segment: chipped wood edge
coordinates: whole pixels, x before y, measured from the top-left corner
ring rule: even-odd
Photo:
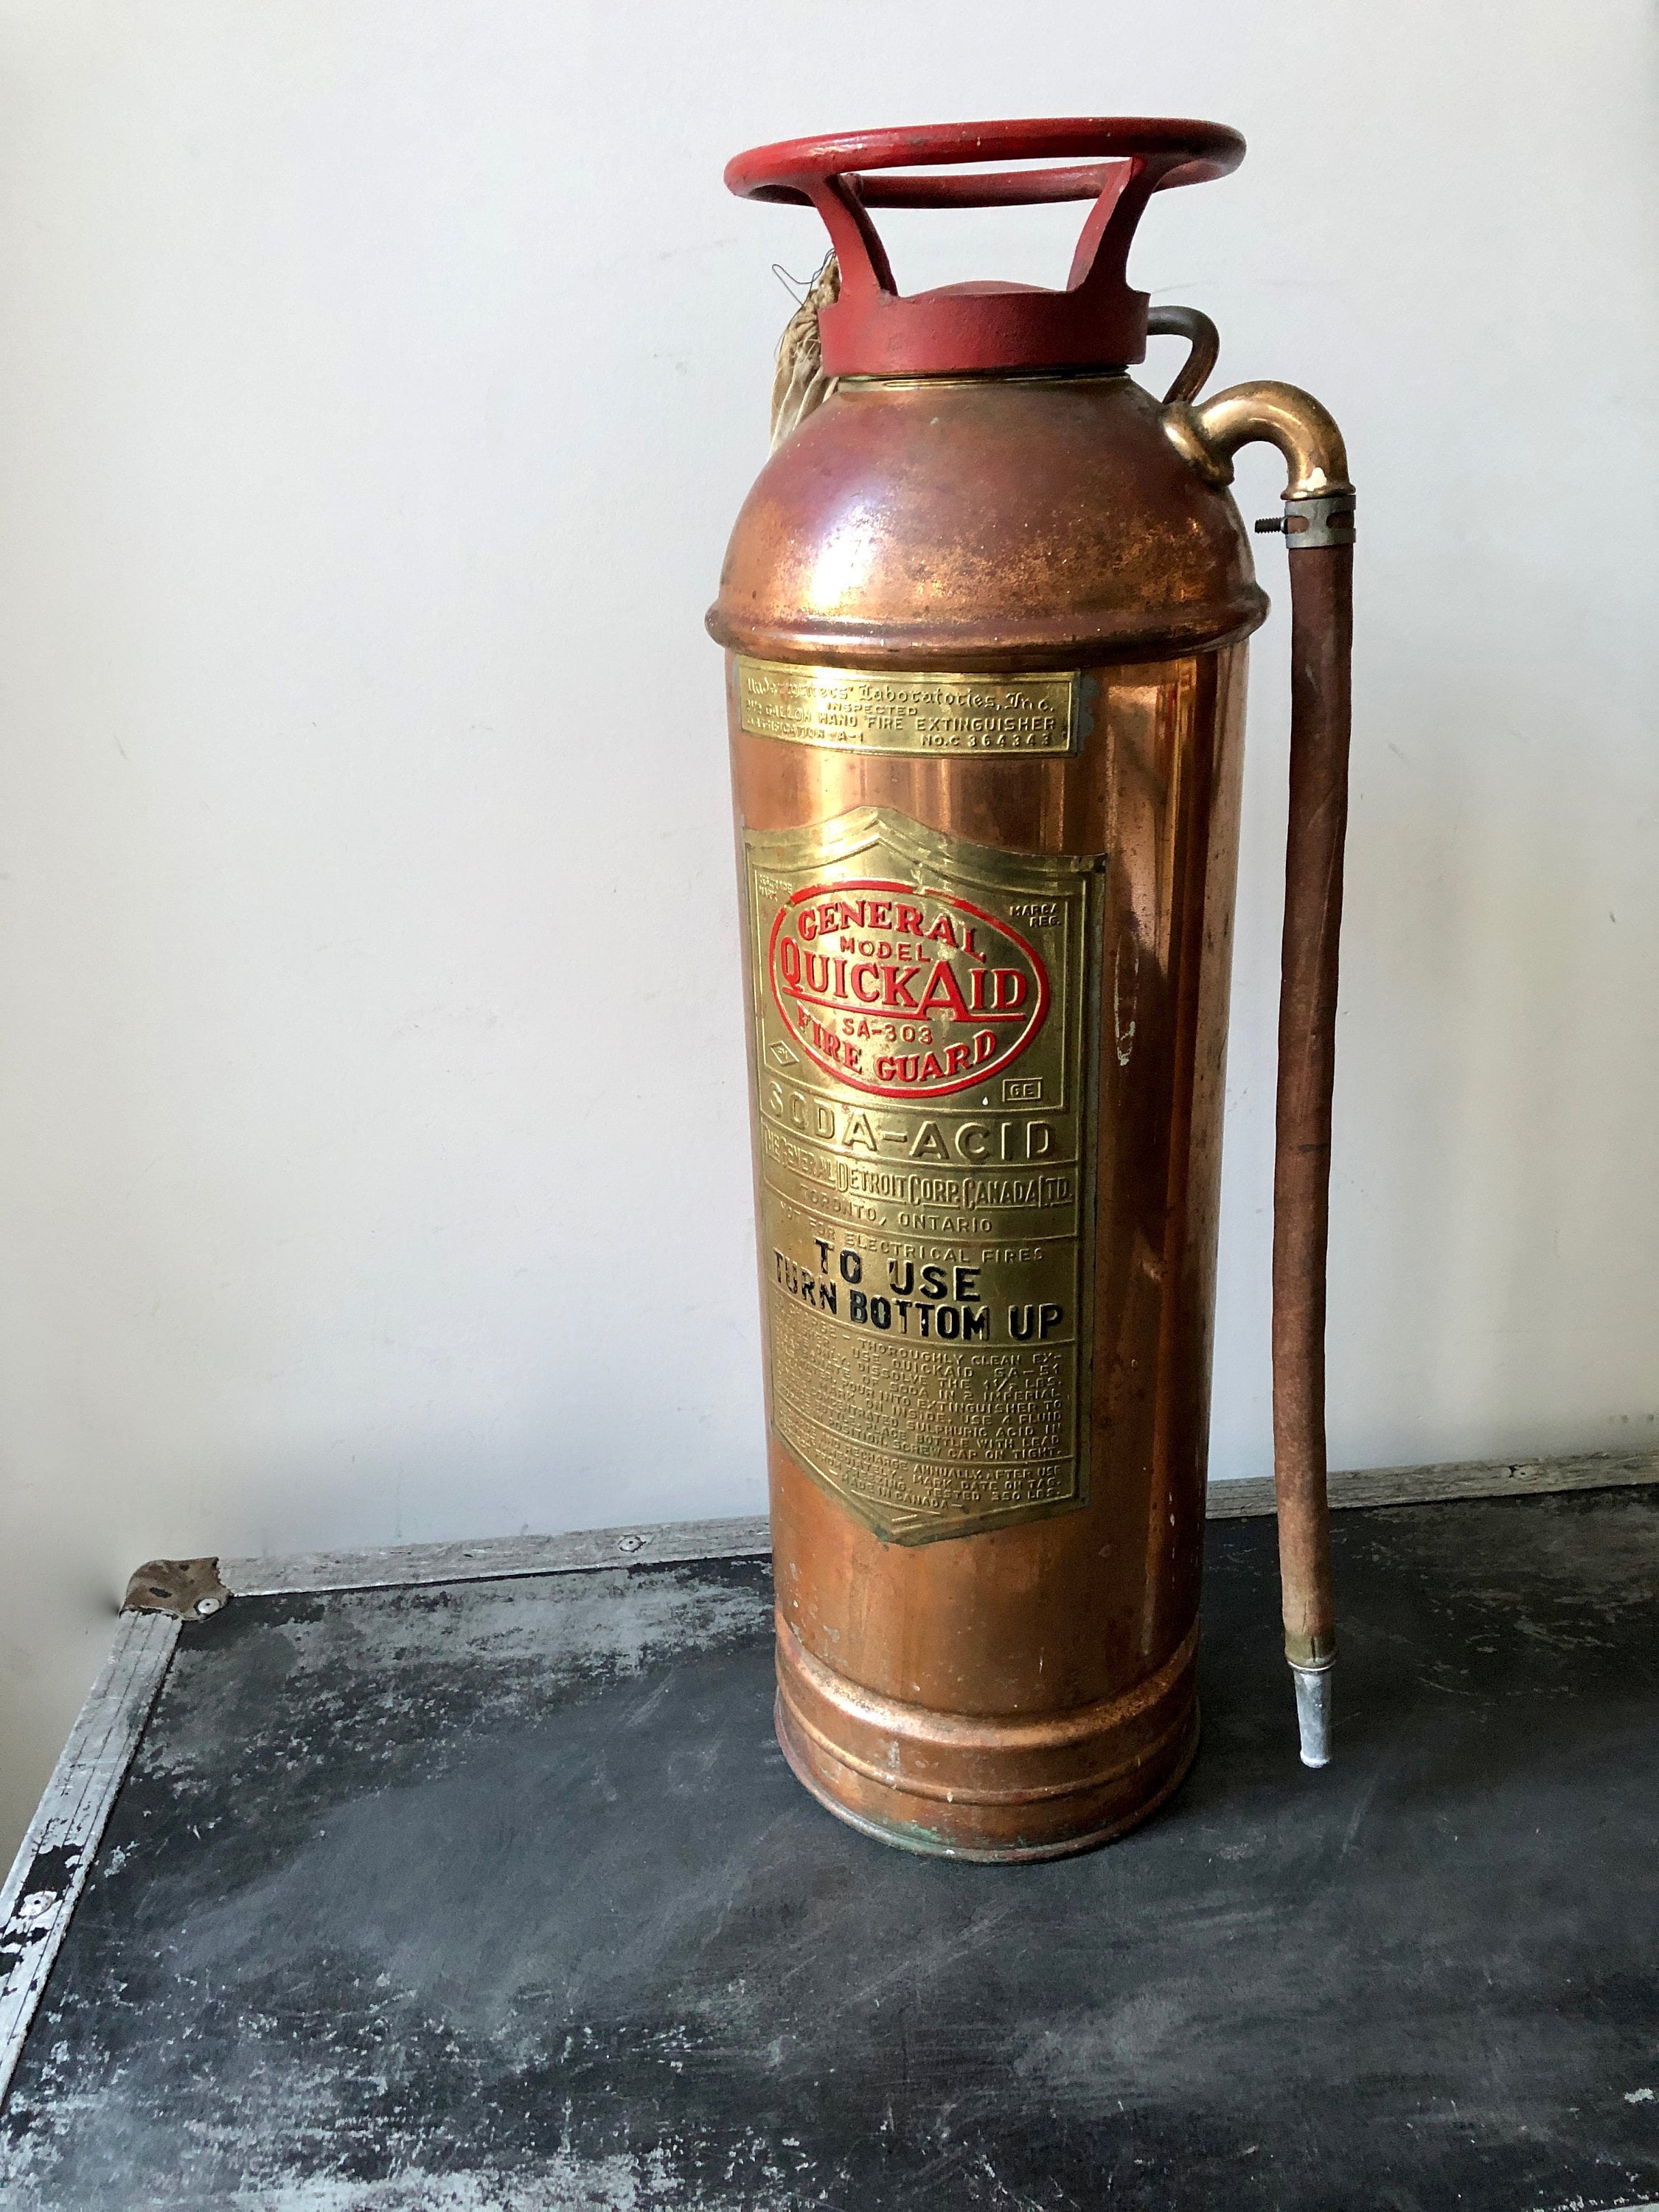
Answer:
[[[1333,1473],[1328,1480],[1332,1510],[1376,1508],[1659,1484],[1659,1450],[1626,1452],[1596,1452],[1544,1458],[1467,1462]],[[1267,1477],[1212,1482],[1207,1491],[1207,1516],[1220,1519],[1273,1515],[1275,1509],[1273,1481]]]
[[[769,1525],[763,1516],[432,1545],[416,1545],[219,1561],[221,1579],[238,1596],[281,1595],[563,1573],[630,1564],[650,1565],[766,1555],[770,1550]],[[1659,1483],[1659,1451],[1628,1453],[1601,1452],[1527,1460],[1471,1462],[1336,1473],[1329,1478],[1333,1509],[1377,1507]],[[1212,1481],[1207,1494],[1208,1517],[1222,1519],[1272,1515],[1275,1508],[1271,1479]]]
[[[316,1553],[293,1557],[219,1560],[219,1576],[234,1596],[279,1595],[556,1574],[631,1565],[652,1565],[769,1554],[769,1522],[763,1516],[573,1532],[556,1536],[527,1535],[469,1542]]]
[[[178,1620],[155,1612],[121,1615],[109,1657],[88,1697],[0,1893],[0,2102],[3,2102],[33,2017],[87,1878],[108,1817],[173,1654],[180,1629]]]

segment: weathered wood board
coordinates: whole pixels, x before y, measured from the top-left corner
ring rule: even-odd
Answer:
[[[238,1599],[214,1621],[186,1626],[26,2044],[0,2129],[0,2200],[14,2211],[495,2212],[912,2207],[1425,2212],[1471,2205],[1596,2212],[1659,2197],[1659,1488],[1345,1512],[1334,1525],[1343,1617],[1338,1762],[1320,1775],[1300,1769],[1276,1628],[1271,1521],[1212,1522],[1205,1613],[1204,1747],[1193,1778],[1146,1829],[1091,1857],[1003,1869],[907,1857],[836,1824],[789,1777],[771,1740],[769,1574],[759,1558],[621,1566],[431,1586]]]

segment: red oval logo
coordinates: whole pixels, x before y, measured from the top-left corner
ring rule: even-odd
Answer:
[[[1006,922],[961,898],[889,881],[856,880],[812,884],[796,891],[775,916],[769,949],[769,986],[781,1014],[810,1059],[828,1073],[860,1090],[892,1099],[920,1100],[951,1095],[1000,1075],[1026,1049],[1042,1027],[1051,998],[1047,970],[1034,947]]]

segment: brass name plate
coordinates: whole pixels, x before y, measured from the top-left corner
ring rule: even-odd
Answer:
[[[895,811],[864,808],[795,832],[744,835],[757,1070],[759,1220],[771,1423],[799,1463],[870,1528],[900,1543],[919,1543],[1049,1516],[1086,1503],[1089,1474],[1090,1297],[1097,1048],[1091,1031],[1102,861],[1008,854],[929,830]]]
[[[1067,754],[1081,744],[1077,672],[1005,678],[866,672],[770,663],[738,657],[735,669],[741,727],[750,735],[866,752],[1040,756]]]

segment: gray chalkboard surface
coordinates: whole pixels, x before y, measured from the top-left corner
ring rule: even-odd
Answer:
[[[1422,2212],[1455,2207],[1608,2208],[1659,2198],[1659,1488],[1347,1511],[1335,1524],[1344,1637],[1338,1762],[1320,1775],[1301,1770],[1276,1634],[1272,1522],[1212,1522],[1205,1613],[1204,1747],[1192,1778],[1152,1824],[1091,1857],[1006,1869],[908,1857],[843,1827],[803,1795],[771,1741],[769,1574],[763,1558],[710,1559],[428,1585],[240,1598],[179,1637],[24,2045],[0,2128],[0,2200],[14,2212],[270,2208],[270,2212],[519,2212],[519,2208],[1017,2208]]]

